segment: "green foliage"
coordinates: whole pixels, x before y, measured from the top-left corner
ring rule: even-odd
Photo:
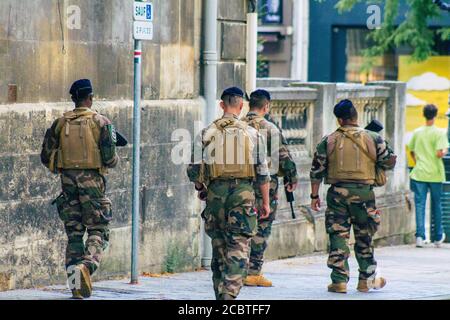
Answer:
[[[339,0],[335,6],[339,13],[348,12],[358,3],[365,2],[369,4],[380,3],[384,2],[384,17],[381,27],[369,33],[368,39],[373,45],[363,52],[365,58],[365,62],[363,66],[363,71],[367,71],[371,69],[375,62],[375,58],[395,48],[406,45],[413,49],[412,60],[416,62],[420,62],[425,60],[434,53],[432,49],[434,45],[434,32],[428,28],[427,23],[430,19],[447,15],[448,13],[440,10],[431,0],[407,0],[408,10],[404,21],[396,27],[395,22],[399,14],[399,0],[387,0],[383,1],[363,0]],[[450,40],[450,28],[441,28],[438,32],[443,40]]]
[[[341,13],[351,11],[352,8],[358,3],[362,1],[363,0],[340,0],[335,6],[336,9],[338,9],[338,12]]]
[[[442,29],[438,30],[438,34],[440,34],[442,40],[450,40],[450,27],[446,27],[448,28],[440,28]]]
[[[267,63],[267,59],[262,53],[258,52],[257,59],[257,70],[258,76],[261,74],[264,67]],[[258,37],[258,46],[264,45],[265,41],[263,37]]]
[[[177,243],[173,241],[168,243],[167,253],[164,262],[164,272],[171,273],[181,272],[193,264],[193,260],[189,255],[186,249],[182,247]]]

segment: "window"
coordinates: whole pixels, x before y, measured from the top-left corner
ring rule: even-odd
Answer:
[[[360,72],[364,61],[362,51],[370,46],[370,43],[366,40],[369,30],[360,28],[348,28],[346,31],[346,42],[345,53],[347,61],[345,71],[345,78],[347,82],[362,82],[382,80],[397,80],[397,60],[394,52],[385,54],[377,59],[376,64],[372,70],[365,74]]]
[[[261,20],[261,24],[266,24],[279,25],[283,24],[283,5],[282,0],[259,0],[259,15]]]

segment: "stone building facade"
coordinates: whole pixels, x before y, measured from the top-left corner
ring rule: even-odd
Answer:
[[[78,78],[92,78],[95,92],[95,109],[109,117],[121,132],[130,139],[131,145],[119,150],[120,165],[108,174],[108,196],[112,199],[114,216],[110,245],[96,279],[127,275],[130,269],[131,245],[131,188],[133,81],[132,0],[35,0],[2,0],[0,4],[0,291],[64,282],[64,252],[66,238],[55,208],[50,205],[60,192],[59,178],[51,174],[40,163],[39,154],[45,131],[57,117],[73,107],[68,92],[71,83]],[[140,272],[177,272],[199,268],[201,264],[202,241],[200,217],[201,206],[186,176],[186,165],[177,165],[170,161],[173,147],[179,142],[171,137],[175,129],[186,129],[193,133],[195,122],[202,120],[206,106],[202,97],[202,64],[204,0],[153,0],[155,11],[155,36],[153,41],[144,43],[143,54],[141,163]],[[269,88],[274,98],[274,114],[288,132],[301,177],[300,189],[296,191],[297,219],[291,220],[283,197],[279,216],[267,255],[273,259],[326,250],[327,245],[322,213],[308,216],[309,190],[307,172],[311,159],[311,150],[320,137],[336,127],[330,110],[338,98],[347,97],[356,99],[363,111],[368,104],[368,117],[382,116],[386,122],[386,135],[398,154],[403,153],[404,111],[404,83],[378,83],[371,86],[349,87],[328,83],[295,83],[291,80],[261,80],[258,86]],[[218,0],[218,98],[223,88],[233,85],[245,87],[246,51],[246,22],[247,0]],[[377,242],[381,244],[409,242],[413,228],[413,214],[408,208],[406,167],[400,167],[390,178],[390,184],[378,192],[380,203],[387,213]],[[80,14],[79,29],[73,19],[78,9]]]
[[[61,192],[58,177],[51,174],[40,164],[39,153],[44,133],[54,120],[72,107],[68,91],[72,82],[80,78],[92,78],[96,100],[94,108],[108,116],[128,138],[132,137],[133,59],[132,22],[132,0],[69,0],[47,1],[5,0],[0,3],[0,247],[0,290],[33,286],[64,281],[64,250],[66,239],[55,208],[49,203]],[[172,140],[172,132],[180,127],[193,131],[194,121],[201,120],[204,107],[201,89],[202,20],[204,0],[153,0],[155,11],[154,41],[143,43],[141,198],[141,210],[140,267],[142,272],[154,272],[191,270],[200,266],[200,223],[199,208],[193,189],[185,175],[185,165],[175,165],[169,161],[172,149],[177,142]],[[111,245],[97,278],[126,274],[130,268],[131,232],[131,146],[118,150],[121,160],[119,166],[108,174],[108,195],[113,201],[114,220],[112,226]],[[218,79],[219,91],[230,85],[245,86],[245,33],[247,5],[243,0],[220,0],[218,11],[219,48]],[[77,11],[80,19],[77,29]]]

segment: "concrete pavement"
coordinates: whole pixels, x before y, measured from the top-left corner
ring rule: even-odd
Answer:
[[[243,288],[239,299],[246,300],[292,300],[299,299],[338,300],[347,299],[356,300],[367,299],[371,300],[408,299],[450,299],[450,244],[446,244],[441,248],[436,248],[431,245],[421,249],[410,246],[389,247],[376,249],[376,255],[379,265],[379,272],[389,280],[387,286],[382,290],[364,294],[356,291],[357,275],[357,267],[353,253],[350,260],[351,274],[352,279],[349,284],[349,293],[345,295],[329,293],[325,290],[329,282],[329,270],[326,266],[326,255],[321,254],[275,261],[266,263],[264,271],[266,276],[273,281],[274,287],[270,288]],[[214,294],[212,288],[211,273],[207,271],[200,271],[157,277],[141,277],[139,285],[132,286],[128,284],[129,279],[98,282],[94,284],[94,294],[91,300],[108,300],[112,299],[123,300],[160,299],[201,300],[214,299]],[[38,299],[67,299],[71,293],[63,286],[54,286],[42,289],[18,290],[0,293],[0,300],[21,299],[31,300]]]

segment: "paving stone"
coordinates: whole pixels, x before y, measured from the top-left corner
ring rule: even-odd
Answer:
[[[388,284],[383,290],[366,293],[360,293],[356,290],[357,280],[357,265],[353,255],[350,260],[351,278],[347,295],[329,293],[325,290],[329,282],[329,270],[326,266],[326,255],[320,254],[275,261],[266,263],[264,270],[266,276],[273,281],[274,287],[270,288],[256,288],[244,287],[238,299],[245,300],[387,300],[420,299],[450,299],[450,245],[446,244],[440,249],[429,246],[422,249],[418,249],[412,246],[404,246],[381,248],[376,248],[376,256],[379,266],[379,273],[388,279]],[[110,281],[95,282],[92,300],[214,300],[210,271],[199,271],[152,278],[141,277],[139,285],[129,285],[129,279]],[[53,300],[68,299],[71,293],[63,286],[53,286],[42,289],[20,290],[4,292],[0,293],[0,300],[20,299],[25,300]]]

